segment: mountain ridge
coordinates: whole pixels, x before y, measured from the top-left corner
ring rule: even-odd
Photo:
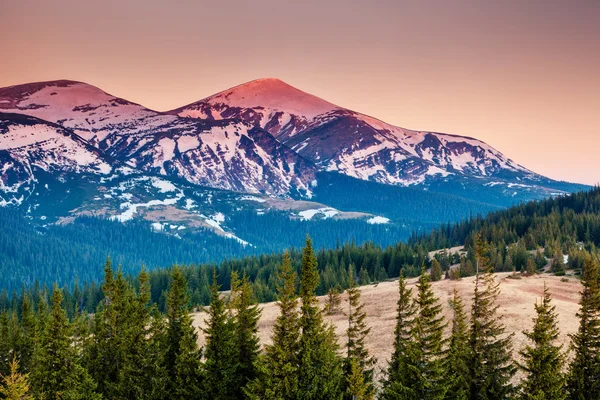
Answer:
[[[165,231],[165,223],[178,229],[212,229],[216,234],[245,241],[232,231],[233,214],[251,212],[260,215],[272,211],[291,220],[330,220],[355,219],[364,223],[395,224],[406,230],[421,229],[423,223],[442,222],[443,216],[436,212],[436,218],[428,218],[417,204],[418,199],[442,205],[448,220],[521,202],[579,190],[584,186],[554,181],[529,170],[478,139],[436,132],[414,131],[394,126],[377,119],[333,104],[296,88],[276,78],[263,78],[239,85],[177,109],[159,112],[108,93],[97,87],[82,82],[67,80],[41,82],[0,88],[0,205],[22,206],[32,218],[36,215],[45,222],[68,221],[80,215],[93,215],[118,220],[143,219]],[[42,204],[54,200],[63,205],[55,210]],[[424,192],[439,193],[441,197],[425,200]],[[225,190],[231,194],[216,195],[206,188]],[[77,201],[69,199],[70,189],[78,193]],[[411,209],[416,217],[405,225]],[[26,141],[26,146],[15,145],[17,139]],[[397,203],[401,198],[410,203]],[[248,200],[243,194],[255,196]]]

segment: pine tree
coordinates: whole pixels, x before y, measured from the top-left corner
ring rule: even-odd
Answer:
[[[204,332],[206,336],[205,361],[203,365],[204,385],[204,397],[214,400],[227,400],[234,399],[238,389],[235,385],[238,383],[236,373],[238,366],[238,357],[234,325],[232,319],[227,310],[226,305],[219,292],[219,286],[217,280],[216,270],[213,270],[213,277],[211,287],[211,300]]]
[[[122,342],[124,356],[116,392],[121,399],[161,399],[165,391],[166,374],[163,365],[163,354],[161,346],[156,343],[160,338],[160,332],[155,329],[156,319],[152,317],[153,308],[150,304],[151,291],[148,275],[144,267],[138,276],[139,290],[131,302],[129,310],[128,327],[124,331],[124,336]]]
[[[432,261],[431,271],[430,273],[431,281],[435,282],[441,280],[442,276],[442,271],[441,266],[437,259],[434,258]]]
[[[341,307],[340,309],[341,299],[340,292],[335,288],[330,288],[328,292],[326,301],[324,309],[326,315],[334,315],[342,312]]]
[[[476,251],[478,273],[475,280],[475,287],[471,315],[470,346],[471,354],[469,379],[470,383],[470,400],[485,400],[504,399],[509,397],[513,394],[515,389],[511,382],[516,370],[512,360],[512,335],[506,335],[505,328],[500,322],[500,318],[497,314],[498,307],[496,301],[499,294],[499,286],[496,282],[488,259],[485,255],[485,247],[481,238],[477,238]]]
[[[200,367],[201,355],[197,346],[197,337],[188,311],[189,303],[188,284],[180,268],[176,266],[171,271],[171,283],[167,296],[167,325],[166,330],[167,348],[165,356],[165,367],[168,378],[167,385],[167,393],[170,393],[170,397],[185,400],[197,399],[201,392],[201,371]]]
[[[347,351],[344,368],[346,377],[346,397],[351,400],[354,399],[373,399],[375,394],[375,388],[373,380],[374,370],[376,359],[370,355],[364,341],[371,331],[366,322],[367,315],[364,309],[364,305],[360,299],[360,291],[354,279],[354,271],[352,266],[349,267],[349,287],[347,291],[349,304],[348,310]]]
[[[545,267],[547,263],[547,262],[546,258],[545,258],[542,250],[538,248],[535,255],[534,259],[537,269],[541,269]]]
[[[583,287],[580,302],[580,308],[577,316],[579,320],[579,327],[577,332],[571,336],[574,355],[569,368],[567,386],[570,400],[590,400],[600,398],[600,303],[599,270],[598,261],[594,259],[588,254],[585,258],[582,283]]]
[[[251,287],[246,275],[244,274],[240,283],[233,288],[237,293],[234,294],[234,301],[233,308],[235,312],[235,316],[234,321],[238,360],[236,372],[238,393],[236,393],[236,398],[243,398],[243,388],[258,375],[257,366],[257,361],[259,352],[258,323],[261,312],[253,298]]]
[[[462,299],[459,295],[455,288],[453,298],[450,302],[453,314],[452,328],[447,356],[447,368],[449,388],[446,397],[449,400],[467,400],[469,397],[469,381],[468,383],[470,354],[469,351],[469,338],[467,321],[467,317]]]
[[[346,389],[344,394],[346,399],[355,400],[365,400],[374,398],[374,394],[372,391],[372,385],[365,381],[365,374],[363,368],[360,367],[359,361],[355,358],[350,358],[348,361],[346,375]]]
[[[35,343],[35,339],[37,334],[36,327],[36,317],[28,295],[23,293],[21,308],[21,322],[16,347],[16,352],[18,355],[20,370],[26,373],[31,370],[31,366]]]
[[[338,345],[333,328],[324,322],[322,312],[319,308],[318,300],[316,296],[316,290],[319,285],[319,273],[317,267],[317,261],[312,246],[311,240],[307,237],[305,246],[303,250],[300,286],[301,307],[300,312],[300,322],[301,334],[299,344],[299,388],[298,397],[305,400],[328,399],[339,399],[342,395],[342,374],[341,361],[337,355]]]
[[[21,374],[19,371],[19,363],[15,357],[10,364],[10,374],[2,377],[2,384],[0,387],[0,395],[3,399],[10,400],[34,400],[30,393],[30,389],[28,379],[29,374]]]
[[[98,386],[98,391],[108,398],[119,398],[122,387],[120,381],[122,377],[122,369],[125,363],[125,358],[129,350],[125,340],[129,325],[131,314],[132,289],[120,269],[115,276],[110,259],[107,259],[104,270],[104,281],[102,286],[103,298],[94,317],[94,324],[91,337],[84,355],[85,363],[92,377]]]
[[[297,295],[296,291],[297,275],[292,266],[290,255],[286,252],[283,256],[283,261],[277,273],[277,281],[278,305],[280,312],[274,324],[272,338],[272,345],[266,346],[264,356],[259,364],[259,376],[248,385],[247,395],[251,400],[292,400],[298,398],[298,347],[300,334]]]
[[[383,390],[382,397],[385,399],[398,399],[405,398],[410,399],[415,394],[408,388],[407,370],[407,350],[410,344],[412,331],[416,312],[416,308],[412,298],[412,290],[407,288],[405,279],[401,271],[399,279],[399,299],[397,303],[397,309],[396,324],[394,332],[395,337],[393,351],[387,370],[387,377],[383,384]]]
[[[439,400],[443,399],[448,388],[445,379],[445,353],[444,348],[446,341],[443,336],[443,332],[446,326],[439,301],[435,296],[431,287],[430,278],[423,266],[421,275],[417,284],[417,293],[414,302],[417,311],[411,331],[411,336],[406,349],[407,384],[414,399],[425,400]]]
[[[365,268],[361,268],[359,272],[359,281],[361,285],[366,285],[370,283],[371,282],[370,277],[368,272]]]
[[[34,366],[31,376],[32,388],[37,397],[42,397],[46,400],[70,399],[75,400],[94,400],[102,398],[96,392],[96,385],[81,365],[75,348],[72,346],[71,337],[72,330],[62,305],[62,291],[55,286],[52,296],[51,311],[37,344],[34,355]]]
[[[527,262],[526,273],[529,275],[535,275],[537,271],[537,266],[534,260],[535,259],[529,258]]]
[[[197,341],[197,335],[191,322],[191,319],[189,315],[182,316],[181,335],[179,346],[179,350],[176,356],[173,374],[171,380],[173,384],[172,388],[173,398],[181,400],[195,400],[201,398],[203,394],[201,362],[201,353],[198,348]]]
[[[551,265],[551,272],[555,274],[560,276],[565,274],[565,270],[564,257],[560,248],[560,246],[558,246],[553,257]]]
[[[551,295],[545,283],[543,297],[540,303],[535,305],[536,316],[533,320],[534,324],[533,331],[524,331],[525,335],[534,345],[527,345],[520,353],[524,362],[519,367],[526,373],[522,385],[520,399],[525,400],[562,400],[566,399],[565,378],[563,371],[565,361],[561,346],[555,345],[559,335],[555,306],[551,306]]]

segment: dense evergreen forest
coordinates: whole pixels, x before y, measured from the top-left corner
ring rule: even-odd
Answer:
[[[422,263],[415,292],[408,288],[402,272],[398,281],[399,296],[392,355],[381,379],[375,373],[375,361],[364,342],[370,332],[358,285],[362,279],[351,264],[346,274],[349,300],[348,325],[344,338],[337,337],[316,297],[321,281],[318,260],[309,238],[300,254],[300,267],[297,273],[289,253],[284,253],[274,275],[279,312],[272,331],[272,343],[261,351],[257,331],[261,312],[246,272],[232,270],[228,276],[230,291],[224,294],[218,280],[224,270],[211,269],[205,345],[200,349],[190,314],[190,287],[180,267],[171,268],[163,314],[151,300],[152,286],[148,273],[142,270],[133,284],[107,260],[99,300],[94,315],[76,309],[72,319],[68,319],[69,303],[62,290],[54,286],[48,303],[43,295],[36,301],[26,294],[15,309],[0,313],[0,397],[10,400],[107,399],[183,400],[290,399],[348,400],[397,399],[422,400],[466,399],[515,400],[527,399],[588,400],[600,398],[600,348],[600,262],[597,254],[583,250],[582,284],[578,332],[571,337],[573,354],[568,360],[564,349],[558,343],[557,316],[550,291],[545,288],[542,299],[534,305],[536,313],[531,329],[524,331],[527,341],[521,349],[513,349],[512,336],[505,329],[496,302],[500,292],[490,257],[496,250],[476,235],[472,247],[480,273],[476,276],[470,315],[465,312],[464,301],[456,292],[452,300],[453,318],[446,322],[441,304],[431,288],[431,280],[441,279],[440,263],[433,260],[430,274]],[[520,352],[520,363],[515,362],[515,350]],[[523,373],[520,381],[515,379],[518,369]]]
[[[422,263],[428,268],[438,264],[442,274],[452,278],[474,275],[475,269],[474,236],[481,235],[489,244],[489,258],[496,272],[541,270],[549,263],[553,272],[561,275],[566,267],[581,272],[585,252],[595,252],[600,243],[600,187],[590,191],[524,204],[490,214],[486,217],[474,217],[455,224],[446,224],[426,235],[415,235],[406,243],[400,242],[384,247],[369,242],[359,245],[352,241],[317,250],[320,280],[315,292],[320,296],[331,290],[343,290],[349,287],[348,268],[353,265],[362,283],[375,282],[398,277],[401,269],[406,277],[418,277]],[[224,291],[230,289],[228,277],[231,271],[244,271],[259,303],[276,300],[276,271],[282,260],[282,252],[240,258],[233,258],[217,263],[181,265],[181,270],[189,285],[191,306],[207,305],[210,300],[210,278],[212,269],[217,266],[220,272],[219,283]],[[97,283],[80,281],[66,283],[64,295],[68,300],[70,317],[76,307],[93,313],[101,298],[101,288]],[[147,271],[152,288],[151,299],[162,311],[166,310],[166,294],[170,279],[170,268]],[[4,289],[0,294],[0,310],[15,308],[23,294],[20,288],[11,290]],[[50,292],[46,284],[34,281],[26,291],[36,300],[42,292],[48,297]],[[435,256],[436,264],[428,255],[429,251],[465,244],[465,252],[451,254],[443,251]],[[166,236],[164,244],[159,242],[154,246],[157,256],[167,258],[170,253],[160,254],[162,249],[173,241],[174,245],[182,245],[180,240]],[[290,248],[289,253],[293,267],[300,272],[301,252]],[[120,268],[131,283],[136,284],[131,274],[133,268],[123,263]],[[116,231],[112,237],[123,246],[129,246]],[[136,244],[144,243],[145,238],[141,233]],[[113,264],[121,264],[122,260],[113,260]],[[568,255],[568,262],[564,262],[564,255]],[[132,250],[141,251],[132,245]],[[100,223],[97,219],[91,223]]]
[[[36,281],[43,284],[71,285],[77,277],[80,282],[99,282],[102,278],[102,265],[109,254],[115,263],[121,265],[124,273],[135,275],[144,264],[148,270],[167,267],[175,263],[188,265],[194,263],[219,262],[223,260],[270,252],[280,252],[292,245],[301,247],[307,233],[323,246],[334,247],[338,241],[375,242],[385,246],[409,238],[412,225],[392,224],[368,224],[363,220],[322,220],[308,221],[292,220],[284,213],[270,212],[260,215],[251,210],[233,213],[229,222],[235,229],[236,234],[250,242],[250,246],[243,246],[235,240],[220,236],[211,231],[204,231],[176,236],[153,232],[148,221],[134,220],[124,223],[92,217],[80,217],[71,223],[58,226],[50,224],[44,227],[36,227],[15,209],[0,208],[0,286],[10,291],[32,286]]]

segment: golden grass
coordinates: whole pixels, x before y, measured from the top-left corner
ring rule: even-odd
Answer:
[[[553,295],[553,303],[559,316],[560,342],[568,348],[569,334],[576,332],[578,325],[576,315],[581,288],[580,281],[572,277],[565,282],[559,277],[545,274],[519,279],[508,279],[508,272],[495,275],[500,284],[501,294],[498,302],[499,312],[508,331],[515,334],[514,340],[515,358],[526,342],[522,331],[532,327],[532,319],[535,315],[534,304],[540,299],[545,281]],[[398,286],[397,280],[361,287],[362,300],[368,315],[367,321],[372,330],[367,341],[368,349],[377,357],[379,370],[385,368],[392,350]],[[452,313],[448,303],[455,287],[463,298],[468,312],[473,294],[474,277],[470,277],[457,281],[444,280],[433,283],[433,287],[443,306],[449,329]],[[262,314],[259,324],[259,334],[262,344],[270,343],[271,330],[279,311],[275,303],[261,304]],[[345,332],[347,323],[345,315],[326,316],[327,320],[334,324],[342,346],[345,342]],[[205,312],[193,313],[195,327],[204,327]],[[347,297],[344,293],[341,306],[345,310],[348,306]],[[414,289],[416,282],[416,278],[408,280],[408,286]],[[199,344],[204,344],[204,337],[200,331]],[[325,295],[319,299],[324,303]]]

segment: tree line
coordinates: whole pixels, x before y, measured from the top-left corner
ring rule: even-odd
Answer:
[[[164,315],[151,300],[151,287],[148,272],[141,271],[134,286],[107,260],[102,288],[102,298],[93,315],[78,309],[72,322],[66,315],[62,290],[54,286],[49,305],[42,297],[36,310],[27,296],[23,298],[20,314],[5,311],[0,318],[0,371],[2,378],[0,396],[11,400],[22,399],[339,399],[499,399],[600,399],[600,277],[598,257],[587,253],[584,259],[578,330],[571,338],[572,358],[568,363],[564,348],[558,344],[557,314],[548,288],[544,288],[543,297],[536,303],[532,329],[525,331],[528,342],[520,351],[520,362],[515,361],[511,334],[506,331],[498,311],[499,286],[494,277],[489,244],[477,237],[474,245],[477,267],[470,315],[465,311],[464,300],[455,292],[451,302],[453,317],[448,323],[443,316],[441,303],[432,290],[431,276],[423,265],[413,294],[401,272],[398,284],[399,295],[392,353],[383,378],[376,379],[375,360],[364,343],[370,333],[354,267],[349,269],[347,329],[343,338],[337,337],[332,326],[326,322],[317,298],[320,277],[317,258],[309,238],[301,253],[301,267],[298,275],[289,254],[285,253],[276,273],[278,315],[272,331],[272,343],[261,350],[258,335],[258,323],[261,313],[247,275],[242,271],[232,271],[229,277],[231,290],[226,294],[221,291],[216,268],[212,270],[209,306],[203,332],[207,342],[201,349],[197,345],[197,332],[190,315],[190,292],[181,268],[172,268]],[[522,380],[515,382],[515,373],[522,370]]]

